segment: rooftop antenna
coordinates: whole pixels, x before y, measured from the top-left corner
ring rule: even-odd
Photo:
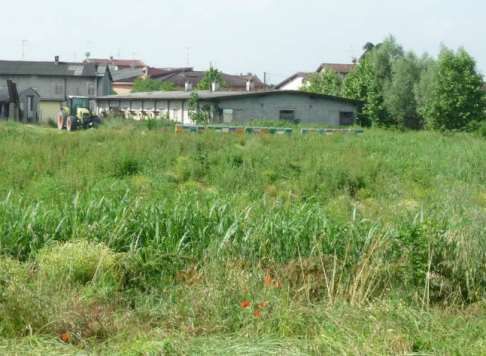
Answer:
[[[28,40],[23,40],[21,41],[22,53],[22,60],[26,59],[25,58],[25,48],[28,42]]]

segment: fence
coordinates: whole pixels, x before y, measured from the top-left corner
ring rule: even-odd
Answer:
[[[303,135],[316,134],[321,135],[344,134],[364,134],[364,129],[345,129],[323,128],[304,128],[300,129],[269,127],[248,127],[226,126],[204,126],[182,125],[176,125],[176,133],[198,133],[206,131],[211,131],[219,133],[230,133],[243,135],[244,134],[259,134],[282,135],[292,135],[294,132],[298,132]]]

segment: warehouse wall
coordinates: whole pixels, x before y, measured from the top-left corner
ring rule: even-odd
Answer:
[[[310,96],[290,94],[281,94],[279,95],[270,95],[255,97],[244,97],[229,99],[220,99],[218,105],[221,111],[226,111],[233,110],[233,122],[244,123],[254,119],[279,120],[281,111],[294,111],[296,119],[303,123],[323,123],[331,125],[339,125],[341,112],[353,112],[356,117],[357,111],[357,106],[353,104],[325,98],[314,98]]]

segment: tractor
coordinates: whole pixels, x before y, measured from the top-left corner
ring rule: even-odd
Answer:
[[[79,128],[86,129],[95,127],[101,123],[101,119],[90,111],[89,106],[89,100],[87,97],[69,96],[67,102],[62,107],[57,117],[57,126],[59,130],[65,129],[68,131],[73,131],[79,129]]]

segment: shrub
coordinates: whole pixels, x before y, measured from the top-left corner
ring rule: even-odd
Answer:
[[[40,274],[47,282],[52,284],[85,285],[89,283],[95,284],[101,287],[104,285],[112,289],[120,286],[122,276],[119,269],[119,256],[113,252],[103,244],[91,242],[84,240],[80,240],[51,246],[47,246],[40,250],[36,258]]]
[[[114,176],[118,178],[122,178],[130,176],[133,176],[139,173],[141,168],[140,165],[139,161],[133,158],[126,157],[124,158],[116,161],[114,167]]]

